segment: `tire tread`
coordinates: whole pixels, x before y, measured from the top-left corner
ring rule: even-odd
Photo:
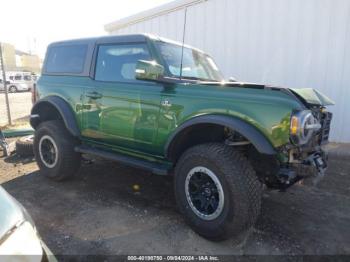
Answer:
[[[79,153],[75,152],[74,147],[79,144],[79,141],[70,134],[67,130],[63,123],[59,120],[52,120],[41,123],[38,127],[35,133],[34,144],[34,151],[36,158],[38,164],[42,173],[52,179],[58,181],[62,181],[71,178],[78,170],[80,166],[81,160],[81,156]],[[53,136],[60,151],[59,156],[60,160],[57,168],[50,169],[45,167],[41,162],[40,157],[38,151],[38,140],[37,135],[42,132],[49,132]]]
[[[233,223],[226,224],[225,227],[216,234],[212,232],[198,232],[199,230],[195,228],[198,233],[213,240],[224,240],[231,236],[235,235],[237,236],[245,232],[254,225],[260,213],[261,205],[262,186],[257,177],[254,170],[246,157],[241,152],[237,151],[233,148],[220,143],[209,143],[196,146],[189,149],[181,156],[175,169],[175,175],[176,177],[179,173],[183,164],[189,161],[194,157],[202,158],[217,166],[224,175],[226,181],[234,196],[240,198],[240,201],[235,201],[235,217]],[[180,207],[181,213],[187,213],[184,209]]]

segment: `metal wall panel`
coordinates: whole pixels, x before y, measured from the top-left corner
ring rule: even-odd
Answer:
[[[330,108],[334,113],[334,119],[332,128],[331,139],[337,142],[350,142],[350,77],[350,0],[209,0],[189,7],[187,12],[186,43],[197,47],[211,54],[227,77],[233,76],[240,80],[299,88],[304,87],[310,87],[318,89],[333,99],[337,105]],[[184,17],[184,10],[182,9],[125,27],[110,33],[115,34],[138,33],[150,33],[181,41],[182,37]]]

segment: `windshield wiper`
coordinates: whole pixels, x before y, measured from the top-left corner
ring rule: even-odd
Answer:
[[[203,81],[218,82],[217,80],[209,79],[200,78],[196,77],[186,76],[182,76],[182,79],[193,80]]]

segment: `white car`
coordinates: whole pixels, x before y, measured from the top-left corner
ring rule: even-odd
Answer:
[[[52,253],[41,239],[31,218],[22,205],[11,196],[0,186],[0,261],[2,256],[7,261],[28,261],[32,262],[41,261],[57,261]]]
[[[29,83],[10,83],[8,86],[8,92],[13,93],[21,91],[29,91],[31,90],[30,85],[27,84]]]
[[[8,82],[7,85],[8,91],[9,93],[13,93],[21,91],[29,91],[31,90],[30,86],[26,83],[12,83]],[[0,81],[0,91],[4,91],[4,85],[1,79]]]

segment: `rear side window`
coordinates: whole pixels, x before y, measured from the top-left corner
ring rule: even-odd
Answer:
[[[98,53],[95,72],[95,79],[101,81],[135,81],[135,73],[136,65],[138,60],[152,60],[150,55],[146,44],[141,43],[139,44],[130,44],[108,45],[101,45],[98,50]]]
[[[29,81],[33,80],[32,79],[30,75],[25,75],[23,76],[24,80]]]
[[[22,75],[15,75],[14,79],[15,77],[15,80],[22,80]]]
[[[85,45],[63,45],[61,46],[54,46],[50,48],[48,54],[46,62],[46,67],[45,71],[48,73],[71,73],[75,74],[82,73],[84,69],[84,66],[88,47]]]

